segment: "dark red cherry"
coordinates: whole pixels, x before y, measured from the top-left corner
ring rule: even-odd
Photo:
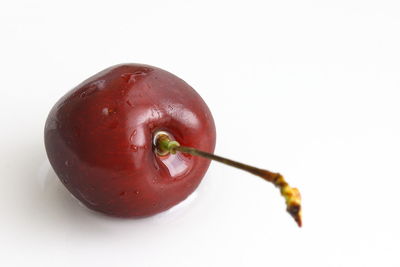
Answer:
[[[91,209],[115,216],[130,217],[149,216],[168,209],[183,200],[196,189],[210,164],[210,160],[185,153],[169,154],[162,156],[155,152],[153,140],[157,132],[165,132],[183,146],[195,147],[208,152],[213,152],[216,136],[213,118],[207,106],[199,94],[185,82],[171,73],[152,66],[137,64],[122,64],[106,69],[88,79],[69,92],[56,103],[48,117],[45,128],[45,144],[48,157],[53,168],[62,182],[74,196]]]
[[[111,215],[126,217],[138,217],[152,215],[165,210],[185,199],[197,187],[208,168],[211,159],[250,172],[277,186],[286,202],[287,210],[297,223],[301,227],[301,198],[298,190],[289,186],[282,175],[254,167],[212,154],[215,146],[215,126],[211,113],[203,100],[187,83],[170,73],[152,66],[135,64],[123,64],[106,69],[80,84],[58,101],[49,114],[45,128],[45,145],[49,160],[59,178],[72,194],[89,208]]]

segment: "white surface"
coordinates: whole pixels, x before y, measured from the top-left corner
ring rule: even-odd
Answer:
[[[0,71],[1,75],[0,98],[0,266],[303,266],[399,266],[400,221],[399,217],[400,153],[400,5],[398,1],[187,1],[82,1],[38,1],[1,1],[0,6]],[[123,62],[141,62],[161,67],[183,78],[201,94],[214,114],[218,133],[217,153],[283,173],[291,184],[300,187],[304,200],[304,228],[298,229],[284,210],[283,200],[275,188],[251,175],[214,163],[199,188],[190,199],[171,211],[148,219],[136,220],[113,219],[91,212],[77,204],[56,178],[47,161],[42,140],[44,122],[51,107],[65,92],[86,78],[108,66]]]

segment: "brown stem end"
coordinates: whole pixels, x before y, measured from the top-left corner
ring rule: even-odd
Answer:
[[[298,225],[300,228],[302,225],[302,216],[301,199],[301,195],[298,189],[296,188],[290,187],[288,183],[287,183],[282,175],[278,173],[276,178],[275,178],[273,183],[280,189],[281,194],[284,198],[286,203],[287,208],[287,212],[291,215]]]

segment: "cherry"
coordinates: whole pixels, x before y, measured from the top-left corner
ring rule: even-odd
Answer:
[[[124,217],[140,217],[153,215],[170,208],[183,200],[195,190],[208,168],[211,159],[248,171],[278,186],[286,200],[288,210],[300,227],[301,221],[300,194],[296,188],[291,188],[280,174],[256,168],[211,154],[214,150],[216,137],[214,121],[211,112],[199,94],[181,79],[166,71],[152,66],[139,64],[121,64],[106,69],[86,80],[62,97],[51,110],[45,125],[45,146],[50,163],[61,181],[72,194],[89,208],[110,215]]]

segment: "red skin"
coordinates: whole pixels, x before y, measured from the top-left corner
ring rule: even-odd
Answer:
[[[153,136],[158,130],[168,131],[181,145],[193,147],[210,152],[214,151],[216,134],[213,118],[203,99],[185,82],[171,73],[152,66],[136,64],[124,64],[111,67],[91,77],[69,92],[56,103],[48,117],[45,128],[45,144],[48,157],[53,168],[62,182],[74,196],[91,209],[111,215],[125,217],[138,217],[149,216],[168,209],[183,200],[195,190],[208,168],[210,160],[180,153],[163,157],[158,156],[153,149]]]

